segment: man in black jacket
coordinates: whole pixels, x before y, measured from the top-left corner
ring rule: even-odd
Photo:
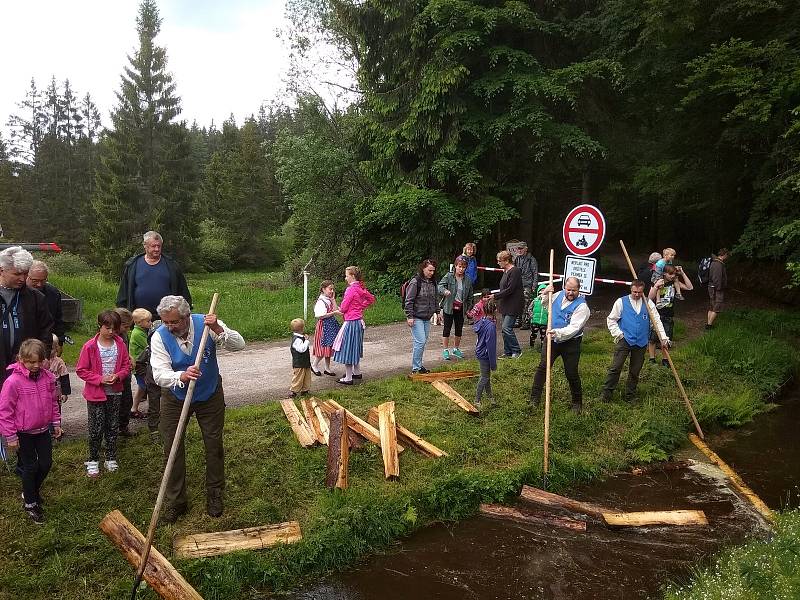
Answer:
[[[26,286],[26,280],[33,261],[32,255],[19,246],[12,246],[0,252],[0,384],[5,381],[7,374],[6,368],[15,361],[21,342],[30,338],[38,339],[44,343],[49,354],[52,343],[53,320],[47,307],[46,299],[42,293]]]
[[[115,306],[126,308],[131,311],[137,308],[145,308],[154,315],[158,314],[156,310],[161,298],[170,295],[183,296],[191,307],[192,301],[184,275],[173,259],[162,254],[163,238],[158,232],[149,231],[143,235],[144,252],[136,255],[127,260],[124,266]]]
[[[503,315],[502,324],[502,331],[504,346],[503,358],[518,358],[522,352],[514,331],[514,325],[518,317],[524,311],[524,298],[521,271],[514,266],[511,254],[507,251],[502,251],[497,254],[497,263],[504,271],[499,286],[499,290],[489,296],[497,301],[498,310]]]
[[[59,340],[59,344],[63,346],[66,333],[66,326],[63,319],[62,306],[61,302],[62,298],[62,294],[58,288],[48,282],[49,270],[46,264],[42,261],[34,260],[28,274],[26,282],[28,287],[35,289],[43,293],[47,302],[48,309],[53,320],[53,332]]]

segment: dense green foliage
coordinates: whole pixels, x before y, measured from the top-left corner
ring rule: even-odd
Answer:
[[[385,481],[380,450],[372,443],[350,455],[349,489],[330,493],[324,486],[326,448],[302,449],[276,402],[226,411],[226,514],[216,521],[205,516],[202,486],[204,463],[200,433],[193,419],[188,428],[187,453],[190,512],[175,525],[164,525],[158,530],[154,546],[167,555],[207,600],[257,597],[267,590],[289,589],[310,576],[342,568],[431,522],[457,520],[474,514],[480,502],[502,501],[517,493],[522,483],[541,484],[543,435],[541,411],[532,416],[525,408],[535,356],[529,352],[517,361],[502,361],[492,380],[499,405],[477,418],[467,415],[430,386],[397,377],[327,394],[363,418],[368,408],[391,399],[396,402],[398,421],[450,454],[434,461],[408,450],[401,455],[401,477],[396,481]],[[16,502],[0,504],[0,590],[16,598],[119,598],[131,588],[132,569],[95,526],[105,513],[117,507],[141,530],[145,530],[158,485],[162,453],[141,435],[121,446],[119,472],[89,482],[84,475],[85,440],[68,441],[56,447],[54,468],[43,489],[48,519],[43,527],[30,524]],[[554,373],[550,486],[556,492],[630,464],[664,457],[683,441],[692,427],[667,369],[646,366],[640,382],[640,404],[597,402],[612,346],[606,332],[591,333],[583,346],[581,369],[587,403],[583,416],[569,411],[569,390],[559,361]],[[759,312],[749,321],[746,313],[722,314],[715,330],[676,349],[673,355],[707,434],[728,420],[728,407],[733,407],[742,423],[764,409],[762,390],[775,388],[796,367],[798,356],[793,343],[800,330],[800,319],[796,314]],[[200,560],[176,560],[170,552],[174,535],[252,526],[298,519],[304,532],[303,542],[258,552],[243,552]],[[12,474],[0,474],[0,494],[8,499],[18,496],[18,481]],[[735,369],[738,361],[772,365],[757,384],[749,372]],[[761,339],[763,348],[748,343],[734,356],[727,350],[747,336]],[[475,380],[459,380],[452,385],[467,398],[474,393]],[[698,343],[718,360],[697,361]],[[753,402],[741,404],[739,396],[753,397]],[[770,329],[777,321],[785,325],[780,329]]]

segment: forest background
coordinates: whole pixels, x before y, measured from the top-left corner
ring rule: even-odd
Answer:
[[[169,73],[167,51],[157,40],[161,22],[155,0],[143,0],[136,23],[140,43],[130,54],[107,128],[91,96],[54,79],[42,90],[34,80],[7,124],[11,135],[0,139],[0,214],[7,241],[54,241],[115,279],[125,258],[141,249],[141,233],[156,228],[166,239],[166,250],[192,272],[283,266],[292,279],[313,256],[315,274],[326,277],[355,262],[380,275],[371,283],[380,291],[396,290],[423,256],[451,259],[467,240],[477,241],[486,265],[508,238],[528,239],[535,257],[560,244],[560,224],[570,207],[584,201],[598,205],[606,215],[609,236],[644,252],[675,245],[683,256],[703,256],[727,245],[739,260],[773,265],[778,284],[800,283],[800,7],[789,0],[585,1],[580,2],[439,0],[394,1],[288,0],[286,11],[292,26],[286,38],[295,61],[287,96],[256,108],[246,121],[204,126],[180,120],[179,73]],[[313,89],[305,69],[321,45],[342,76],[323,83],[342,94],[336,100]]]

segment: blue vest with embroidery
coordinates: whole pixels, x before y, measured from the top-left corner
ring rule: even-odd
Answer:
[[[646,306],[642,304],[641,311],[638,315],[633,307],[629,295],[622,298],[622,313],[619,321],[619,325],[626,341],[630,346],[641,347],[647,346],[649,338],[650,324],[650,320]],[[642,303],[646,301],[643,297]]]
[[[552,313],[552,329],[560,329],[567,326],[570,322],[573,314],[577,307],[586,303],[585,297],[579,295],[577,298],[564,308],[562,310],[562,304],[564,296],[563,290],[557,294],[553,300]],[[575,338],[583,334],[580,332]]]
[[[174,335],[162,324],[157,330],[165,347],[171,358],[171,363],[173,371],[184,371],[195,363],[197,353],[200,343],[204,327],[204,314],[191,314],[194,332],[191,355],[185,354],[181,349]],[[216,392],[219,379],[219,372],[216,357],[216,344],[209,337],[200,366],[201,376],[196,380],[192,403],[206,401]],[[184,401],[188,390],[188,384],[184,387],[176,387],[171,390],[179,400]]]

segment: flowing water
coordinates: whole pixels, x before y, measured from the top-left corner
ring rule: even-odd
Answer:
[[[694,566],[724,547],[741,542],[749,535],[768,536],[764,522],[747,503],[731,492],[719,470],[700,461],[689,469],[653,471],[645,475],[620,474],[571,491],[572,498],[625,511],[690,509],[703,510],[709,521],[708,527],[658,527],[611,530],[590,519],[584,532],[477,517],[451,526],[438,525],[422,530],[381,556],[371,558],[356,569],[330,577],[291,596],[298,600],[439,599],[443,600],[580,599],[633,599],[658,598],[666,581],[686,581]],[[707,442],[773,508],[797,505],[800,480],[800,450],[795,431],[800,419],[800,391],[796,388],[786,395],[784,405],[744,428],[712,438]],[[695,458],[703,457],[690,449],[685,452]]]

